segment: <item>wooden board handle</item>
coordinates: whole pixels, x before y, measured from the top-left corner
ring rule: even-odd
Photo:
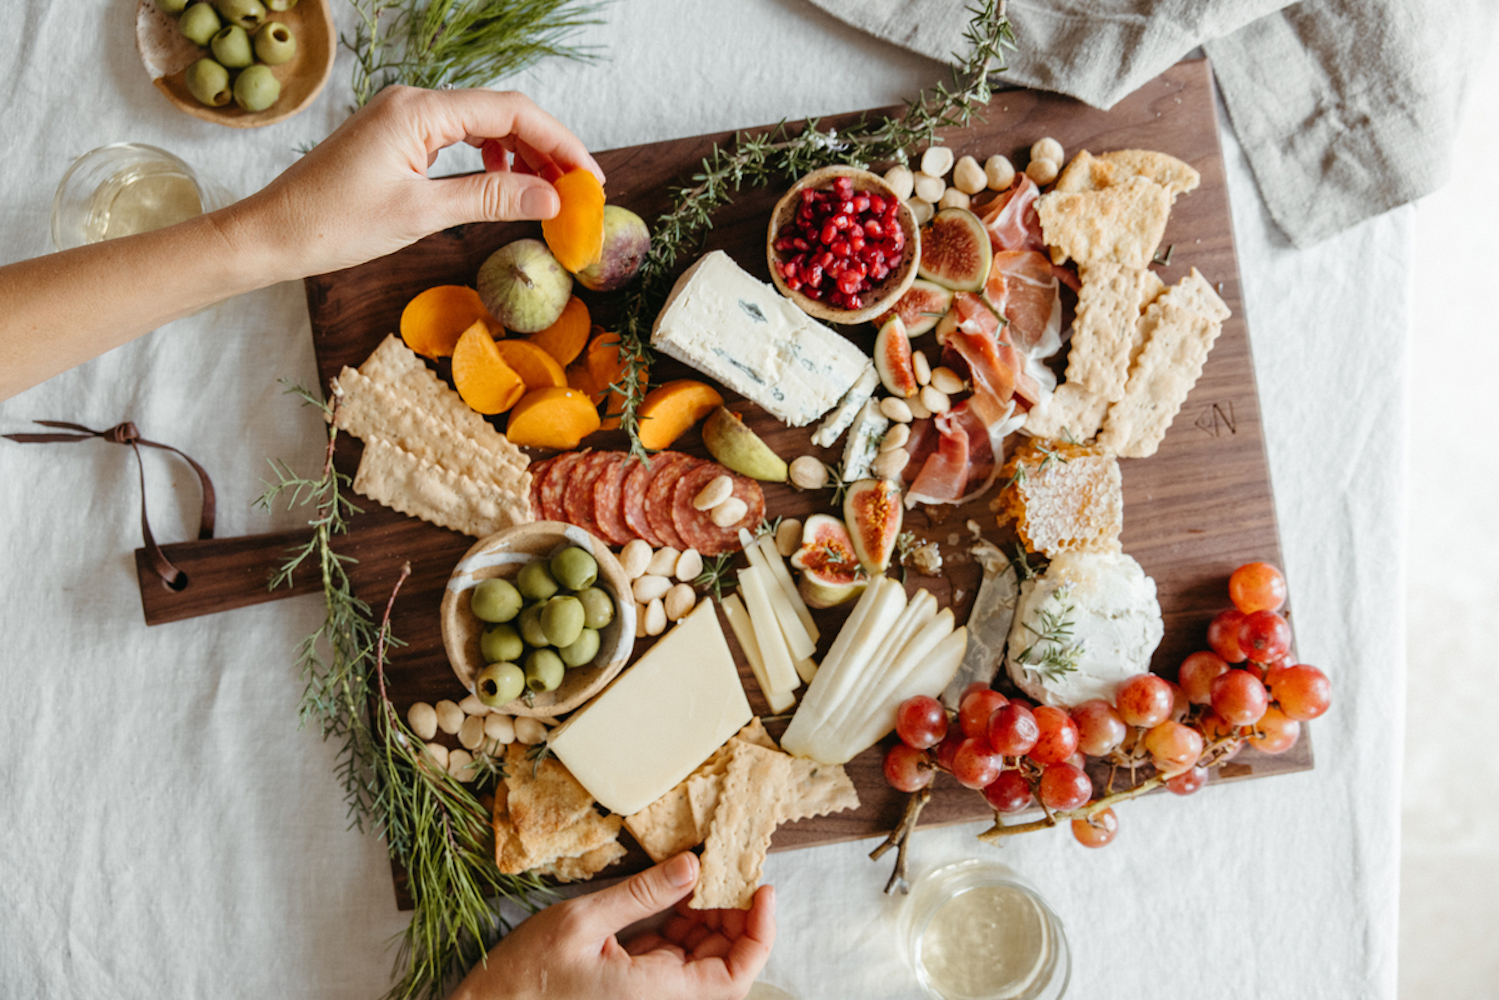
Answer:
[[[299,575],[294,586],[271,591],[268,586],[273,573],[285,562],[288,549],[305,545],[313,535],[309,529],[226,539],[197,540],[161,546],[168,559],[186,575],[186,583],[179,590],[166,585],[152,567],[144,548],[134,551],[145,620],[150,626],[319,591],[318,579],[312,569]]]

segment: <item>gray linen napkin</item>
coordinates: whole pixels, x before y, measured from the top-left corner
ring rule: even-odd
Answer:
[[[1004,81],[1066,94],[1105,109],[1201,45],[1210,58],[1223,99],[1272,217],[1295,246],[1310,246],[1365,219],[1429,193],[1444,183],[1468,79],[1488,50],[1499,4],[1486,0],[1306,0],[1292,4],[1278,0],[1010,0],[1009,13],[1019,40]],[[813,4],[854,26],[906,48],[945,61],[965,48],[961,35],[971,17],[963,0],[810,0]]]

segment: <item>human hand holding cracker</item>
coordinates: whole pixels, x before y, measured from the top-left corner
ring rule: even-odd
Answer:
[[[692,910],[686,905],[700,872],[695,854],[683,853],[598,893],[555,904],[522,922],[489,953],[486,963],[474,968],[449,1000],[501,1000],[540,997],[586,1000],[602,996],[618,1000],[727,1000],[745,997],[769,956],[775,935],[773,887],[760,886],[749,910]],[[676,906],[659,933],[646,932],[622,945],[616,934],[631,924]]]

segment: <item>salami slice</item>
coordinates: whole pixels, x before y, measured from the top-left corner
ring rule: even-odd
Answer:
[[[541,485],[546,473],[555,460],[550,458],[531,464],[528,469],[531,476],[529,492],[532,518],[536,520],[544,519],[541,504]]]
[[[687,545],[698,550],[704,556],[715,556],[741,549],[737,532],[742,528],[755,532],[764,520],[765,502],[762,488],[753,480],[736,474],[716,463],[706,463],[682,475],[673,486],[672,517],[677,532]],[[725,528],[713,523],[710,512],[697,510],[692,501],[704,487],[718,476],[727,474],[733,482],[733,496],[743,501],[747,508],[746,515],[738,522]]]
[[[655,456],[649,465],[638,460],[625,481],[621,499],[621,511],[632,533],[648,542],[654,549],[664,544],[651,527],[645,513],[645,500],[651,476],[660,468],[664,460],[663,456]]]
[[[675,485],[681,476],[702,464],[701,460],[678,453],[671,462],[659,462],[660,468],[652,473],[646,496],[645,511],[647,520],[653,532],[662,540],[662,544],[684,549],[688,546],[676,530],[672,510]]]
[[[638,537],[628,524],[623,511],[624,486],[633,469],[638,465],[638,460],[625,453],[619,453],[616,461],[601,472],[594,486],[594,517],[598,524],[600,536],[616,546],[622,546]]]
[[[540,515],[544,520],[559,521],[566,520],[563,504],[566,489],[572,470],[585,455],[580,452],[570,452],[556,457],[547,471],[540,488]]]
[[[565,520],[595,535],[599,534],[599,529],[593,515],[593,487],[603,469],[613,461],[617,452],[589,452],[574,468],[565,491],[563,501]]]

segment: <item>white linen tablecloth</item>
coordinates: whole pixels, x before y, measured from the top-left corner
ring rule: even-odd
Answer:
[[[150,629],[143,625],[131,551],[140,544],[134,457],[113,444],[0,445],[0,706],[0,995],[9,1000],[274,996],[370,999],[389,988],[391,941],[407,919],[395,906],[383,843],[348,831],[330,747],[297,726],[294,646],[321,618],[319,601],[303,598]],[[920,833],[912,852],[917,871],[973,854],[1002,858],[1037,886],[1064,921],[1073,947],[1073,995],[1115,997],[1394,997],[1399,789],[1404,690],[1401,509],[1410,209],[1375,218],[1310,250],[1291,250],[1269,220],[1232,133],[1224,132],[1234,220],[1300,651],[1333,677],[1336,702],[1315,730],[1315,771],[1126,804],[1117,841],[1104,851],[1084,851],[1064,831],[1019,838],[999,852],[971,839],[981,826]],[[900,101],[946,74],[945,68],[871,39],[798,0],[642,0],[613,4],[583,38],[604,49],[593,66],[551,62],[502,84],[527,91],[597,150]],[[221,538],[293,527],[298,515],[252,509],[269,456],[311,470],[323,447],[319,420],[283,396],[278,378],[312,386],[316,378],[302,286],[290,283],[223,303],[0,404],[0,432],[26,431],[35,417],[107,427],[126,419],[207,464],[219,489]],[[0,128],[12,151],[0,181],[0,264],[48,252],[51,192],[74,157],[105,142],[132,140],[164,146],[237,195],[259,188],[344,118],[350,105],[347,52],[315,106],[285,124],[241,133],[181,115],[152,87],[134,54],[132,2],[24,0],[0,42]],[[780,939],[764,977],[801,998],[919,996],[894,944],[894,903],[879,894],[889,868],[866,861],[869,842],[772,855],[765,871],[780,893]],[[154,529],[163,542],[188,538],[196,525],[197,484],[176,458],[145,453]],[[478,166],[468,152],[439,162],[448,171]]]

